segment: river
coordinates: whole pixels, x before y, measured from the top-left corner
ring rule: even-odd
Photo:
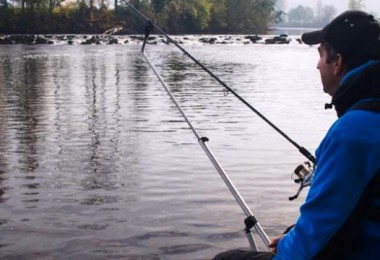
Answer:
[[[209,259],[220,251],[236,248],[248,248],[248,242],[243,231],[245,216],[185,122],[142,56],[139,45],[0,45],[0,258],[6,259]],[[294,167],[306,160],[296,148],[271,128],[231,94],[226,95],[222,87],[170,44],[147,45],[147,53],[200,135],[210,138],[209,146],[268,235],[275,236],[297,219],[298,211],[307,191],[303,192],[298,200],[290,202],[288,197],[293,195],[299,187],[290,179]],[[283,45],[245,44],[211,45],[207,44],[184,44],[185,48],[296,142],[313,152],[335,118],[335,111],[324,110],[324,104],[331,99],[322,92],[317,64],[318,56],[317,49],[294,42]]]

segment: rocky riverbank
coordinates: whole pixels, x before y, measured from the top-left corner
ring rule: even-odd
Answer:
[[[32,45],[37,44],[63,44],[76,45],[80,44],[82,45],[115,44],[140,44],[145,38],[141,35],[110,35],[102,34],[100,35],[0,35],[0,44],[28,44]],[[286,35],[272,36],[244,35],[182,35],[178,36],[172,36],[170,37],[180,44],[288,44],[292,42],[301,43],[301,40],[297,38],[290,38]],[[166,37],[159,35],[150,35],[147,42],[149,44],[168,44]]]

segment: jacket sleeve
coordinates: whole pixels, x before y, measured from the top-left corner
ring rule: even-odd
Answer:
[[[365,189],[371,178],[366,167],[369,156],[368,141],[364,138],[360,138],[354,137],[355,131],[348,131],[347,125],[338,121],[329,131],[316,152],[318,163],[314,178],[305,202],[300,209],[300,216],[297,221],[295,227],[280,240],[278,246],[278,253],[275,259],[289,259],[293,260],[300,259],[304,260],[313,258],[329,241],[344,223],[355,207],[363,190]]]

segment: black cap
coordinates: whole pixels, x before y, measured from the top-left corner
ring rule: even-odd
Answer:
[[[324,42],[328,42],[337,52],[343,55],[347,54],[366,55],[380,55],[380,25],[373,16],[365,12],[356,10],[352,10],[343,12],[328,24],[321,30],[305,33],[302,36],[302,41],[305,43],[310,45],[317,44]]]

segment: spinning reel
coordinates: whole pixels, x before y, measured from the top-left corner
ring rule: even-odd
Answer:
[[[307,161],[302,164],[298,165],[295,169],[292,175],[292,179],[293,179],[295,183],[300,184],[300,186],[298,190],[294,196],[289,197],[289,200],[293,200],[297,198],[303,189],[304,188],[310,186],[313,178],[314,176],[315,169],[315,165],[308,161]]]

